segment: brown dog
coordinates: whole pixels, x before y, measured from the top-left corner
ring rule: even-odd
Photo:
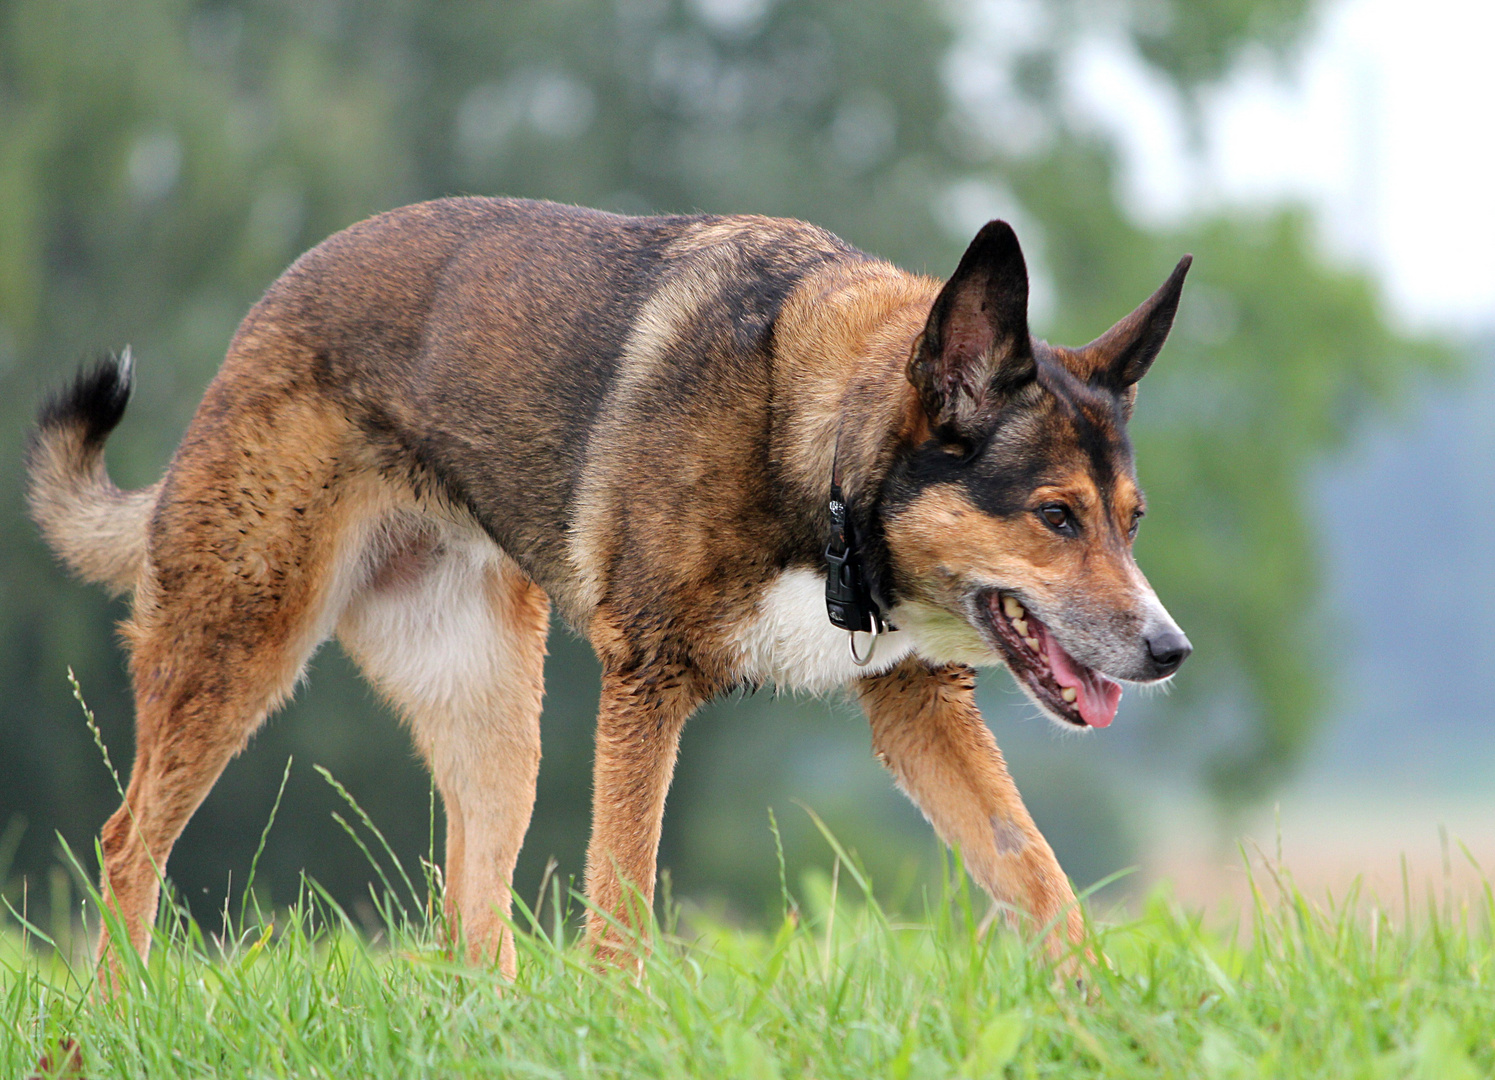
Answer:
[[[604,667],[586,888],[597,908],[630,922],[625,883],[652,898],[661,817],[682,724],[701,703],[735,686],[768,682],[817,691],[851,685],[868,713],[877,754],[987,891],[1063,942],[1081,933],[1070,885],[1026,811],[974,702],[972,665],[1005,663],[1043,711],[1066,725],[1104,727],[1115,715],[1121,680],[1156,681],[1172,674],[1190,650],[1133,561],[1130,544],[1143,509],[1125,429],[1137,383],[1162,347],[1180,296],[1187,258],[1152,298],[1088,347],[1066,350],[1029,336],[1026,268],[1013,230],[999,221],[982,228],[947,284],[903,273],[804,223],[755,217],[625,217],[544,203],[470,198],[391,211],[338,234],[301,258],[248,314],[163,480],[145,491],[121,492],[106,478],[101,451],[130,394],[129,356],[87,372],[42,410],[30,451],[31,509],[48,539],[77,573],[135,597],[126,627],[137,706],[137,752],[125,804],[103,827],[104,892],[143,953],[158,899],[157,868],[226,764],[289,693],[316,647],[333,634],[408,721],[448,809],[446,885],[470,954],[514,972],[514,946],[505,929],[511,874],[531,813],[538,764],[543,661],[550,605],[590,639]],[[604,949],[619,942],[595,915],[590,933]]]

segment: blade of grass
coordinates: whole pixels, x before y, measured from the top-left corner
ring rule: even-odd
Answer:
[[[384,836],[353,796],[326,768],[315,764],[314,768],[323,778],[344,800],[357,815],[364,825],[378,840],[401,878],[414,905],[419,910],[422,906],[420,900],[415,891],[412,883],[401,862]],[[381,870],[381,878],[385,877]],[[405,910],[401,903],[401,911]]]
[[[266,845],[269,833],[275,822],[287,784],[294,757],[288,756],[276,796],[252,859],[245,886],[241,896],[240,919],[242,924],[245,913],[245,906],[251,895],[258,864]],[[257,898],[254,898],[256,920],[262,921],[262,915]]]

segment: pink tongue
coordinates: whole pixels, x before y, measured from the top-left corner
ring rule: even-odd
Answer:
[[[1095,670],[1079,666],[1056,641],[1050,632],[1044,635],[1047,658],[1052,671],[1060,686],[1076,689],[1077,695],[1076,705],[1085,724],[1095,728],[1106,728],[1114,720],[1122,693],[1121,685]]]

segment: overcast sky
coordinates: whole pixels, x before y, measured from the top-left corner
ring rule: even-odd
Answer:
[[[1330,249],[1374,267],[1400,316],[1412,325],[1470,331],[1495,329],[1495,17],[1492,0],[1330,0],[1301,57],[1287,76],[1265,60],[1245,62],[1225,86],[1210,94],[1206,107],[1207,148],[1202,158],[1188,152],[1177,101],[1132,55],[1105,38],[1092,41],[1071,71],[1076,104],[1124,137],[1130,195],[1139,214],[1153,220],[1170,218],[1208,201],[1273,202],[1285,196],[1305,198],[1318,208]]]

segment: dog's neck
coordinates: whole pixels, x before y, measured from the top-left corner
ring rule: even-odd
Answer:
[[[829,504],[833,471],[852,509],[874,595],[881,604],[887,602],[890,576],[877,517],[877,497],[897,449],[928,437],[927,421],[906,373],[913,342],[922,330],[940,282],[907,274],[881,262],[874,273],[833,264],[807,280],[785,306],[775,327],[774,414],[771,455],[796,493],[796,511],[810,515],[806,531],[822,545],[830,527]]]
[[[914,437],[922,414],[906,374],[912,344],[923,327],[939,282],[905,273],[881,262],[876,273],[832,264],[806,280],[785,305],[775,325],[774,424],[775,458],[820,503],[828,493],[834,453],[839,445],[842,488],[854,496],[878,483],[892,447],[900,437]]]

